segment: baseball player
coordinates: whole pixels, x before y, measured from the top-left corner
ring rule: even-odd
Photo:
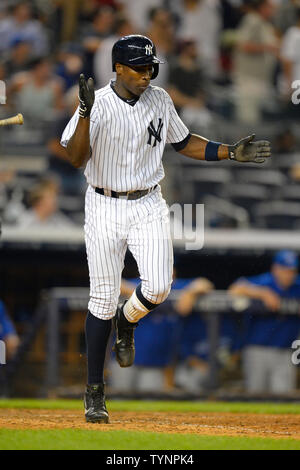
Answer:
[[[85,174],[88,184],[85,202],[85,238],[90,280],[90,297],[86,322],[86,335],[88,366],[88,381],[85,397],[85,417],[88,422],[108,422],[108,414],[105,403],[103,372],[106,349],[113,321],[116,333],[115,352],[120,367],[130,367],[134,361],[134,331],[140,320],[166,299],[170,291],[172,279],[173,256],[168,207],[162,195],[159,183],[164,176],[162,161],[165,144],[170,142],[177,152],[195,159],[213,161],[228,159],[244,162],[263,163],[270,155],[270,145],[268,141],[253,142],[254,135],[244,138],[234,145],[221,144],[190,133],[177,114],[171,99],[165,90],[150,85],[150,81],[158,76],[161,60],[156,57],[156,48],[151,40],[142,35],[130,35],[122,38],[115,43],[112,50],[112,68],[117,78],[95,92],[92,77],[87,80],[81,75],[79,81],[79,106],[63,132],[61,143],[66,149],[71,163],[76,167],[85,167]],[[118,305],[122,269],[127,248],[131,251],[138,265],[141,282],[127,301],[122,305]]]

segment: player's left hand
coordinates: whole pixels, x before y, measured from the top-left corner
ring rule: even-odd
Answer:
[[[229,147],[230,159],[235,160],[241,162],[248,162],[261,163],[265,162],[265,159],[271,157],[271,153],[270,142],[264,140],[253,142],[255,134],[244,138],[239,141],[235,144]]]

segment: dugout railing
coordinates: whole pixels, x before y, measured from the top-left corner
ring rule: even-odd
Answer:
[[[59,385],[60,323],[60,315],[61,309],[76,310],[85,312],[89,297],[89,289],[85,288],[60,288],[52,288],[43,294],[43,300],[38,311],[39,319],[36,323],[39,326],[41,318],[45,318],[47,333],[45,383],[45,388],[48,394],[53,394]],[[220,315],[227,314],[242,315],[246,313],[257,313],[266,314],[267,312],[262,302],[241,297],[232,296],[226,291],[219,290],[209,294],[199,297],[195,305],[194,310],[200,313],[206,313],[205,317],[207,324],[207,332],[209,347],[209,370],[208,391],[213,392],[217,390],[219,385],[219,367],[217,354],[219,342],[219,323]],[[292,299],[283,299],[278,315],[299,315],[300,307],[299,301]],[[180,292],[177,290],[172,290],[169,297],[171,301],[176,301]]]

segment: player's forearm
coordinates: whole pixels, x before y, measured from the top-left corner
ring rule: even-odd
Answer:
[[[190,314],[195,303],[197,296],[194,292],[187,290],[182,293],[177,301],[176,300],[175,306],[175,310],[182,316],[186,316]]]
[[[194,159],[203,160],[207,159],[208,156],[206,151],[207,149],[207,144],[209,140],[203,137],[193,134],[189,140],[188,143],[184,149],[179,152],[186,156]],[[229,150],[228,145],[222,144],[218,148],[218,155],[217,153],[218,160],[229,159]]]
[[[79,118],[77,126],[75,131],[68,143],[67,148],[66,148],[70,163],[77,168],[82,167],[88,160],[90,156],[90,139],[89,134],[90,118]]]
[[[20,343],[20,341],[17,335],[15,334],[10,334],[5,337],[6,349],[7,357],[8,359],[12,358],[15,354]]]
[[[247,42],[243,42],[238,45],[238,49],[239,49],[243,52],[247,53],[248,54],[261,54],[266,52],[267,48],[268,47],[264,44],[261,44],[249,41]]]
[[[265,289],[263,288],[244,283],[239,284],[238,282],[238,284],[234,284],[229,288],[229,292],[233,295],[241,296],[245,296],[254,299],[261,299],[264,291]]]

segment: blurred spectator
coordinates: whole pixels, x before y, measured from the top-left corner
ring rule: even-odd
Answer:
[[[136,28],[134,34],[142,34],[147,29],[149,20],[148,14],[151,8],[155,8],[164,7],[164,0],[145,0],[141,1],[131,0],[119,0],[118,4],[119,3],[123,9],[124,13],[131,21]]]
[[[297,164],[291,167],[289,174],[290,178],[295,181],[298,182],[300,181],[300,165]]]
[[[59,186],[56,179],[48,177],[48,178],[45,177],[39,181],[32,188],[29,194],[28,201],[31,208],[23,213],[17,222],[18,228],[32,228],[36,229],[47,228],[64,228],[74,226],[73,222],[67,217],[65,215],[58,211],[58,196]]]
[[[205,85],[203,71],[199,62],[196,45],[193,40],[186,40],[181,42],[179,56],[171,63],[170,67],[168,85],[168,91],[175,105],[188,127],[205,127],[211,120],[210,114],[205,105]]]
[[[270,21],[274,13],[274,6],[271,0],[252,0],[250,4],[250,10],[243,18],[237,32],[237,39],[233,69],[233,78],[235,86],[236,96],[236,117],[243,122],[250,124],[254,124],[261,119],[261,112],[263,103],[270,103],[274,98],[273,76],[277,59],[279,52],[279,46],[274,29]]]
[[[296,151],[296,140],[295,136],[291,130],[292,129],[283,129],[276,137],[275,139],[274,148],[273,152],[280,155],[281,154],[285,154],[292,153]]]
[[[203,352],[207,360],[208,342],[205,327],[205,323],[198,313],[192,313],[198,297],[211,291],[214,287],[211,282],[203,278],[198,278],[188,284],[182,291],[175,305],[176,311],[183,317],[180,335],[178,357],[179,363],[176,368],[175,373],[175,384],[184,390],[198,392],[202,390],[206,383],[208,378],[208,361],[203,359]],[[201,347],[198,346],[201,342]]]
[[[3,0],[0,5],[0,20],[1,20],[6,17],[7,17],[7,13],[8,7],[6,0]]]
[[[5,342],[6,350],[6,360],[10,360],[15,354],[20,342],[17,334],[13,324],[6,311],[5,305],[0,300],[0,340]]]
[[[291,179],[297,182],[299,182],[300,180],[300,164],[296,164],[294,165],[293,165],[289,172],[289,175]]]
[[[15,38],[12,42],[11,46],[9,49],[10,53],[5,62],[5,65],[8,77],[12,77],[16,73],[24,71],[28,69],[30,65],[32,58],[32,46],[30,41],[19,38]]]
[[[241,8],[242,0],[222,0],[220,6],[222,14],[223,25],[223,29],[234,29],[237,27],[240,20],[242,16]]]
[[[114,7],[111,4],[96,0],[86,0],[83,2],[79,0],[78,4],[80,4],[79,17],[79,21],[80,25],[86,26],[93,22],[93,20],[99,9],[105,6]]]
[[[15,38],[21,38],[28,41],[32,44],[33,54],[36,56],[45,55],[49,52],[48,37],[42,23],[37,20],[33,19],[32,12],[32,8],[30,2],[26,1],[19,2],[13,7],[12,14],[0,20],[0,52],[6,52],[9,48]]]
[[[80,73],[83,72],[84,66],[84,62],[83,51],[81,47],[75,43],[66,43],[61,46],[58,56],[58,59],[55,70],[56,75],[60,77],[63,81],[64,87],[64,91],[66,91],[76,84],[77,84]]]
[[[78,24],[79,11],[82,4],[81,0],[74,0],[70,1],[66,0],[49,0],[52,2],[53,10],[51,15],[49,15],[49,24],[51,24],[51,31],[52,35],[51,39],[53,43],[52,45],[54,46],[60,43],[64,43],[72,40],[76,32]]]
[[[59,79],[53,74],[51,62],[46,58],[37,58],[32,61],[29,71],[16,74],[12,79],[9,90],[9,97],[16,109],[24,114],[24,118],[33,122],[35,126],[55,119],[64,107],[62,85]]]
[[[270,272],[252,277],[239,279],[229,289],[232,294],[260,300],[264,305],[267,313],[246,314],[245,323],[245,348],[243,352],[245,385],[248,392],[258,392],[287,393],[293,391],[296,387],[296,369],[291,360],[292,351],[291,346],[294,340],[298,338],[300,330],[300,319],[298,315],[284,315],[284,312],[279,313],[282,299],[300,299],[300,277],[298,273],[298,261],[296,253],[289,251],[280,251],[274,256]]]
[[[98,48],[94,57],[93,76],[95,77],[97,86],[102,87],[106,85],[114,75],[114,73],[112,70],[112,48],[114,44],[119,38],[127,35],[134,34],[134,30],[132,24],[126,17],[118,15],[116,21],[115,26],[115,30],[114,34],[105,39],[102,40]]]
[[[181,332],[179,343],[179,362],[175,372],[175,384],[187,391],[195,393],[199,392],[208,387],[209,371],[209,366],[208,361],[210,352],[210,348],[208,339],[207,322],[206,317],[195,310],[195,305],[199,295],[203,295],[212,291],[214,287],[210,281],[204,278],[198,278],[189,284],[182,292],[175,306],[176,311],[182,316]],[[218,349],[215,353],[217,355],[219,366],[230,368],[234,365],[238,357],[237,352],[240,345],[238,340],[237,329],[234,320],[228,315],[224,315],[220,320],[220,329]]]
[[[158,76],[151,84],[165,88],[167,84],[169,72],[169,58],[175,53],[176,47],[176,42],[173,17],[167,9],[161,8],[152,8],[149,12],[149,16],[150,24],[145,36],[149,37],[153,41],[156,47],[157,56],[166,62],[165,64],[160,67]]]
[[[66,113],[54,121],[49,125],[47,138],[48,160],[48,170],[52,173],[57,175],[61,181],[63,192],[67,194],[71,194],[75,195],[82,194],[85,186],[85,179],[82,173],[70,163],[65,148],[60,145],[60,141],[62,133],[70,119],[73,115],[78,105],[78,85],[74,85],[65,95]]]
[[[112,33],[114,25],[115,19],[115,12],[113,8],[107,6],[98,9],[95,13],[92,23],[88,25],[83,33],[83,45],[85,49],[89,52],[94,53],[99,46],[101,39],[108,37]]]
[[[181,38],[192,38],[196,41],[198,52],[205,69],[207,75],[214,78],[219,74],[219,50],[220,34],[222,26],[222,14],[219,0],[181,0],[181,24],[179,32]]]
[[[90,25],[97,14],[99,8],[106,7],[117,9],[117,3],[113,0],[50,0],[54,5],[54,9],[51,19],[51,29],[55,28],[57,34],[55,40],[59,39],[63,43],[76,40],[76,37],[80,36],[83,30],[90,27]],[[45,0],[39,0],[43,4]]]
[[[297,10],[300,6],[300,0],[284,0],[278,3],[278,7],[274,16],[274,24],[280,34],[285,34],[287,30],[295,24],[295,20],[297,16]]]
[[[0,170],[0,207],[1,213],[7,206],[7,189],[10,184],[15,180],[15,172],[12,170]],[[23,210],[23,205],[22,208]],[[1,230],[0,233],[1,235]]]
[[[24,193],[23,189],[17,184],[17,180],[15,171],[11,170],[12,171],[6,170],[8,171],[0,171],[0,207],[2,211],[3,218],[4,224],[14,224],[24,211],[25,207],[23,201],[24,197]]]
[[[97,10],[97,6],[95,0],[86,0],[83,2],[80,0],[56,0],[58,7],[57,15],[60,21],[61,25],[61,39],[62,43],[73,40],[81,25],[91,22],[93,17]]]
[[[283,71],[283,80],[281,92],[289,103],[291,99],[291,95],[293,91],[292,85],[293,81],[300,79],[300,8],[295,10],[294,25],[289,28],[286,32],[282,39],[281,56],[281,60]]]
[[[93,70],[94,55],[100,45],[102,40],[110,36],[113,32],[115,21],[115,16],[116,14],[114,9],[108,6],[104,6],[106,7],[99,8],[94,15],[92,23],[88,24],[84,29],[81,36],[82,42],[85,52],[85,72],[87,76],[92,76]]]
[[[7,76],[7,72],[6,65],[4,61],[0,61],[0,80],[5,81]]]

